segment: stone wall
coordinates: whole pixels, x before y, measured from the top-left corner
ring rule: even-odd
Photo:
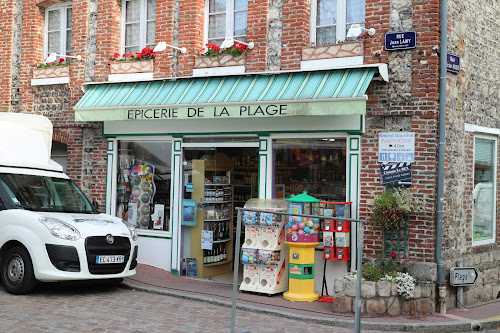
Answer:
[[[479,270],[478,279],[475,285],[464,288],[464,305],[468,306],[479,302],[498,298],[500,290],[499,267],[500,218],[497,208],[496,225],[496,242],[475,247],[472,243],[473,169],[474,135],[487,133],[463,131],[466,123],[491,129],[496,133],[500,127],[500,111],[498,99],[500,88],[500,67],[496,65],[500,62],[500,43],[495,33],[500,27],[500,2],[487,0],[472,1],[460,0],[448,4],[448,52],[460,56],[461,70],[459,74],[447,73],[447,105],[448,115],[446,133],[447,160],[445,182],[446,196],[443,235],[443,254],[447,271],[461,260],[464,266],[473,266]],[[448,287],[447,307],[453,309],[456,305],[456,288]],[[499,181],[497,168],[497,200],[499,197]],[[491,138],[499,138],[495,133]]]
[[[434,314],[435,310],[435,287],[434,283],[415,285],[414,297],[410,299],[405,299],[398,295],[395,283],[384,281],[373,282],[363,281],[361,287],[361,313],[369,315],[381,315],[386,314],[390,316]],[[334,282],[334,293],[333,312],[338,313],[355,313],[356,286],[356,281],[348,281],[343,278],[337,278]]]

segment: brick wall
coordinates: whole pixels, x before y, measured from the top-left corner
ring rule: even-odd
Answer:
[[[310,2],[303,0],[298,1],[290,0],[283,0],[283,24],[281,60],[281,69],[284,70],[300,69],[301,52],[303,48],[309,46],[310,34]]]
[[[188,0],[184,1],[180,1],[179,12],[179,45],[187,48],[187,53],[183,55],[179,55],[178,64],[178,76],[187,76],[192,75],[192,70],[194,67],[195,57],[199,55],[201,50],[204,46],[204,26],[205,22],[204,7],[204,0]]]
[[[15,9],[16,1],[10,1],[4,5],[2,14],[0,17],[0,43],[5,59],[13,59],[13,48],[14,32],[11,27],[14,25]],[[12,66],[7,65],[0,67],[0,110],[3,111],[8,110],[10,106],[11,94],[11,82]]]
[[[119,54],[121,41],[120,37],[121,27],[121,0],[98,0],[97,31],[96,42],[97,50],[95,60],[95,81],[107,81],[109,72],[109,63],[113,58],[113,56],[117,51]]]

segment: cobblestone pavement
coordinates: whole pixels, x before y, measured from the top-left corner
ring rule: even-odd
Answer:
[[[231,308],[194,301],[127,289],[115,286],[80,284],[67,285],[59,284],[42,284],[32,294],[24,296],[16,296],[8,294],[0,286],[0,332],[107,332],[131,332],[135,333],[152,332],[230,332]],[[238,311],[236,319],[236,332],[249,331],[253,333],[281,332],[348,333],[354,330],[307,323],[275,316]]]

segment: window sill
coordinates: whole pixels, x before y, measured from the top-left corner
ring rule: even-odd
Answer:
[[[109,74],[108,77],[108,81],[111,82],[125,82],[144,81],[148,81],[153,79],[153,72],[148,72],[144,73],[139,73],[117,74]]]
[[[41,78],[37,79],[32,79],[31,82],[31,86],[38,86],[51,85],[68,84],[69,82],[69,76],[65,76],[63,77]]]

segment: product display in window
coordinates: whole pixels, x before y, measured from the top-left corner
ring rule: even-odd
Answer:
[[[132,223],[139,229],[145,229],[161,231],[168,231],[170,226],[170,163],[171,141],[118,141],[118,157],[116,206],[116,215]]]
[[[274,140],[275,162],[275,185],[274,189],[276,198],[289,198],[293,195],[299,194],[306,191],[311,195],[322,200],[329,200],[344,201],[346,194],[346,139],[305,139],[301,140]]]

